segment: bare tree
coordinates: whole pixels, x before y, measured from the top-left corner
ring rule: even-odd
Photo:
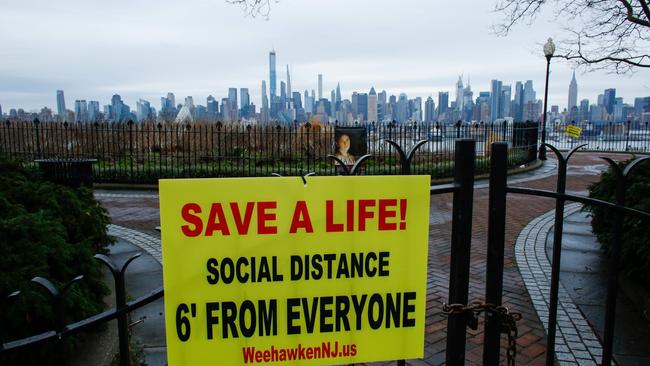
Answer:
[[[568,36],[558,40],[558,51],[555,56],[571,61],[590,70],[600,69],[621,74],[632,72],[638,68],[650,68],[650,9],[648,0],[553,0],[556,23],[561,25]],[[495,26],[496,33],[504,36],[510,33],[518,23],[532,24],[543,9],[549,7],[549,0],[500,0],[495,7],[495,11],[503,14],[503,20]]]
[[[271,9],[271,0],[226,0],[226,2],[231,4],[240,5],[245,13],[250,16],[255,17],[261,16],[268,19],[269,14]],[[278,1],[274,1],[277,3]]]

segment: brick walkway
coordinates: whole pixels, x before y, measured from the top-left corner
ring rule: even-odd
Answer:
[[[552,199],[510,194],[507,201],[505,257],[503,303],[513,311],[520,312],[524,318],[518,323],[519,336],[518,340],[517,365],[543,365],[546,347],[544,327],[534,308],[515,260],[515,242],[520,232],[530,221],[554,208],[554,203]],[[446,318],[441,312],[442,303],[446,301],[448,294],[452,199],[451,194],[432,196],[431,203],[427,308],[424,360],[409,360],[410,365],[438,365],[444,363],[446,342]],[[97,196],[110,213],[114,224],[129,228],[159,237],[154,228],[159,225],[158,200],[154,192],[138,192],[137,196],[126,192],[98,191]],[[483,300],[485,289],[487,232],[488,190],[485,184],[478,183],[475,190],[469,300]],[[598,157],[604,154],[578,153],[571,158],[568,174],[567,191],[572,193],[586,194],[588,185],[598,180],[599,173],[606,165]],[[468,365],[480,365],[482,360],[483,325],[481,320],[477,331],[468,330],[466,361]],[[548,165],[529,179],[514,179],[512,185],[551,190],[555,189],[556,177],[548,175]],[[616,160],[626,159],[631,156],[625,154],[609,155]],[[502,347],[502,361],[505,354]]]

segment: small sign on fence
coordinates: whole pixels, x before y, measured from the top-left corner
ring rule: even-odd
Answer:
[[[360,177],[307,177],[305,183],[300,177],[278,178],[160,180],[160,196],[167,347],[169,365],[194,365],[215,363],[227,365],[263,364],[340,364],[423,357],[429,204],[429,176],[366,176]]]
[[[568,125],[566,128],[566,135],[573,138],[580,138],[582,130],[582,128],[580,128],[574,125]]]

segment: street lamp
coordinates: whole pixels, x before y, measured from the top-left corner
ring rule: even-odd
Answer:
[[[547,111],[548,89],[548,85],[550,69],[550,61],[554,54],[555,50],[555,45],[550,37],[542,49],[547,60],[546,77],[545,91],[544,100],[544,111],[542,121],[542,134],[541,141],[542,145],[539,152],[539,160],[546,160],[546,149],[544,145],[546,141],[546,133]]]

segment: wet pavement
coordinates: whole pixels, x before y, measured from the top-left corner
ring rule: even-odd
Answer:
[[[608,261],[600,249],[600,245],[591,230],[591,218],[588,212],[578,211],[565,217],[562,244],[562,249],[560,269],[560,279],[567,292],[598,336],[602,341],[603,335],[605,312],[605,300],[607,291]],[[619,365],[650,365],[650,322],[627,296],[631,295],[619,290],[617,300],[614,346],[614,357]],[[546,240],[546,252],[549,262],[552,255],[553,234],[551,230]]]
[[[127,300],[131,300],[145,295],[162,286],[163,282],[161,265],[155,258],[137,246],[118,238],[115,244],[110,247],[110,256],[119,266],[136,253],[142,253],[142,255],[129,264],[125,273],[125,281],[127,288]],[[164,303],[162,298],[131,313],[131,323],[138,322],[132,329],[132,340],[143,346],[146,359],[147,366],[164,366],[167,362],[165,344]]]

